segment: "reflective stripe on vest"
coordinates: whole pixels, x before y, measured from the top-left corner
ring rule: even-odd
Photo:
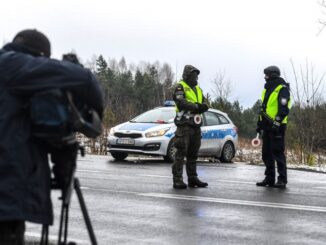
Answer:
[[[185,82],[184,81],[180,81],[179,84],[181,84],[184,90],[186,99],[188,102],[195,103],[202,103],[203,96],[202,95],[202,91],[198,85],[196,85],[197,96],[194,90]],[[179,110],[176,105],[176,111],[179,112]]]
[[[275,118],[278,113],[278,97],[280,90],[284,87],[286,86],[282,85],[278,85],[270,95],[267,102],[266,107],[266,114],[273,120],[275,120]],[[262,101],[264,101],[266,92],[266,89],[264,89],[262,95]],[[288,116],[286,116],[281,123],[286,124],[288,120]],[[290,104],[291,99],[289,99],[288,104],[288,108],[290,108]]]

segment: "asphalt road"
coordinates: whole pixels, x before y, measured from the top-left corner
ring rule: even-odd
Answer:
[[[242,164],[229,164],[198,162],[198,172],[201,179],[209,183],[208,188],[199,189],[173,190],[170,164],[157,159],[127,159],[127,161],[115,161],[108,156],[89,156],[79,160],[77,174],[82,185],[83,193],[99,244],[205,244],[272,244],[326,244],[326,174],[292,170],[288,172],[289,184],[285,190],[272,188],[256,187],[255,182],[263,178],[264,167]],[[79,244],[90,244],[88,236],[77,200],[74,194],[72,201],[69,224],[69,240],[75,241]],[[58,193],[53,193],[54,206],[56,221],[55,225],[51,228],[50,240],[55,241],[61,202],[57,201]],[[37,240],[40,234],[40,225],[28,224],[26,234],[27,241]]]

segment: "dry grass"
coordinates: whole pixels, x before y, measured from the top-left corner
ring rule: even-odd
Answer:
[[[257,164],[262,163],[261,156],[261,146],[255,147],[254,148],[251,144],[251,140],[240,138],[239,137],[238,146],[238,150],[235,157],[234,161],[239,162],[246,162],[252,164]]]
[[[286,155],[288,163],[294,165],[304,165],[320,167],[326,165],[326,156],[325,152],[321,152],[312,154],[308,160],[306,156],[302,156],[301,151],[297,148],[286,148]],[[258,164],[262,163],[262,156],[261,145],[258,147],[253,147],[251,144],[251,140],[239,138],[238,146],[238,150],[236,155],[234,161],[239,162],[246,162],[252,164]]]

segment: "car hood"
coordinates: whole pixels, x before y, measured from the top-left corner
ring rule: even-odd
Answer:
[[[174,124],[173,123],[169,124],[165,124],[149,123],[141,123],[131,122],[127,122],[116,126],[115,129],[115,130],[122,131],[139,131],[144,132],[150,129],[158,129],[170,127]]]

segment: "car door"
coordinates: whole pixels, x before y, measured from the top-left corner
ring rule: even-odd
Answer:
[[[221,142],[220,141],[220,133],[219,129],[220,125],[220,121],[218,117],[218,114],[210,111],[208,111],[203,114],[204,121],[201,129],[202,133],[202,145],[200,151],[201,154],[205,154],[212,155],[216,154],[219,146],[220,146]]]

